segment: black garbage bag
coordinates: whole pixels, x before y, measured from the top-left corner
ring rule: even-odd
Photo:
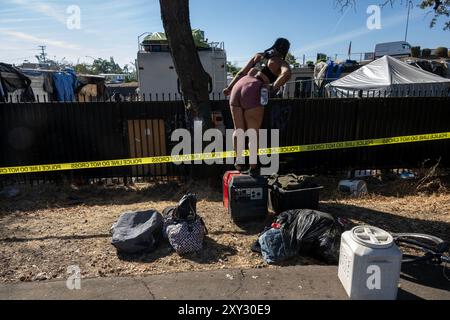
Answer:
[[[266,230],[260,237],[259,241],[264,259],[270,264],[282,262],[298,255],[309,256],[313,256],[326,263],[331,264],[337,263],[339,258],[340,239],[343,230],[338,222],[329,214],[313,210],[291,210],[283,213],[277,217],[271,229]],[[253,250],[260,249],[254,246]]]
[[[132,254],[136,254],[153,252],[157,247],[162,236],[163,222],[163,217],[159,212],[152,210],[139,212],[129,212],[122,214],[116,224],[114,224],[111,230],[112,232],[112,245],[116,248],[119,253]]]
[[[314,256],[327,263],[336,263],[339,258],[340,238],[343,231],[338,223],[330,214],[313,210],[293,210],[282,213],[278,218],[277,222],[281,227],[284,243],[290,249],[288,250],[297,252],[301,255],[309,255]]]

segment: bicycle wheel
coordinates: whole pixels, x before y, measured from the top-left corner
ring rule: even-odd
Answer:
[[[450,244],[437,237],[424,234],[408,234],[393,234],[394,240],[403,252],[403,263],[412,263],[429,261],[438,264],[442,263],[442,257],[449,249]]]

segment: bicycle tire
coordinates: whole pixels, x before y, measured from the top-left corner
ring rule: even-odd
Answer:
[[[402,263],[409,263],[424,262],[429,261],[440,264],[442,261],[443,254],[449,250],[450,244],[447,242],[435,236],[425,234],[404,233],[400,234],[393,234],[394,240],[399,247],[404,246],[410,247],[416,249],[423,251],[426,255],[421,256],[412,255],[404,253]]]
[[[414,240],[416,239],[427,240],[434,243],[436,246],[446,242],[440,238],[439,238],[435,236],[425,234],[413,233],[400,233],[398,234],[393,234],[394,239],[409,239]]]

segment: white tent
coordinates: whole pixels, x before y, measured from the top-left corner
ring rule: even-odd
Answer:
[[[364,66],[352,73],[327,85],[326,90],[327,94],[332,97],[346,97],[399,96],[403,97],[412,96],[448,96],[450,93],[450,80],[412,66],[389,56],[384,57]]]

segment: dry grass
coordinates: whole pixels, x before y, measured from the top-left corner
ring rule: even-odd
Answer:
[[[79,265],[84,277],[136,276],[176,272],[236,268],[259,268],[266,267],[259,256],[251,252],[250,247],[263,227],[263,223],[257,223],[241,228],[232,223],[223,207],[220,190],[211,190],[198,184],[182,185],[137,185],[131,188],[120,186],[91,186],[80,188],[65,186],[22,187],[20,196],[12,199],[0,199],[0,281],[7,282],[65,278],[67,266]],[[430,194],[418,194],[412,182],[397,180],[389,182],[369,181],[369,188],[372,192],[369,196],[356,199],[343,196],[335,191],[339,178],[318,178],[326,188],[322,196],[321,210],[340,216],[346,217],[359,224],[373,224],[393,232],[423,232],[433,234],[450,240],[450,193],[443,190]],[[162,244],[156,253],[119,259],[114,248],[110,244],[109,230],[120,214],[126,211],[155,209],[161,212],[166,207],[174,205],[187,190],[197,192],[199,198],[198,211],[204,218],[210,232],[206,242],[206,248],[202,253],[181,257],[171,251],[167,244]],[[318,264],[313,259],[299,258],[290,264]]]

